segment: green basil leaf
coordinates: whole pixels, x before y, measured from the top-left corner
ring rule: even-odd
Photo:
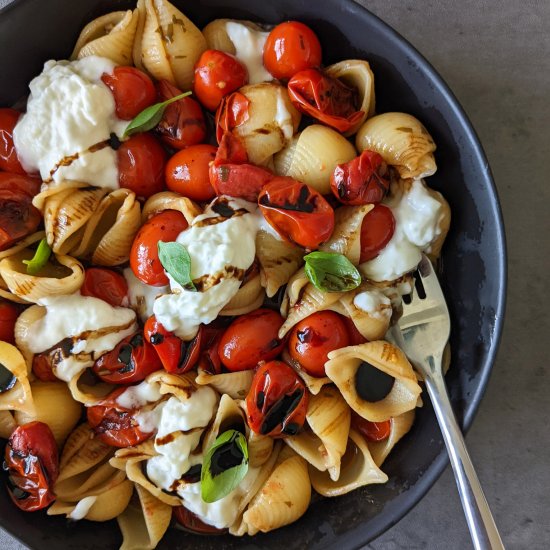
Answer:
[[[140,132],[144,132],[153,129],[161,120],[165,109],[168,105],[188,96],[192,93],[188,91],[160,103],[155,104],[148,107],[141,112],[129,123],[124,132],[123,137],[127,137]]]
[[[193,291],[197,290],[191,278],[191,258],[187,250],[182,244],[175,242],[167,242],[159,241],[157,246],[159,259],[163,267],[171,276],[179,284],[186,290]]]
[[[342,254],[316,251],[305,256],[305,272],[308,278],[316,288],[326,292],[340,292],[352,290],[358,287],[361,282],[361,277],[355,266]]]
[[[22,260],[27,266],[27,274],[32,275],[36,275],[45,266],[49,259],[52,251],[50,247],[47,242],[46,238],[43,238],[40,242],[38,246],[32,259],[30,260]]]
[[[204,459],[201,472],[201,497],[204,502],[211,503],[219,500],[226,496],[237,487],[247,473],[249,460],[247,441],[243,434],[235,430],[228,430],[219,436],[208,450]]]

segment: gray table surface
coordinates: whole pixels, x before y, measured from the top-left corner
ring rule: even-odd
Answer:
[[[509,292],[504,335],[489,386],[474,424],[467,437],[467,442],[506,547],[510,549],[542,550],[550,547],[550,432],[547,418],[550,374],[547,347],[550,334],[548,291],[550,214],[550,0],[360,0],[362,4],[390,24],[420,50],[436,68],[451,87],[468,114],[482,141],[495,177],[505,219],[509,258]],[[451,472],[448,468],[425,498],[399,523],[365,548],[374,550],[415,549],[436,549],[457,550],[472,547]],[[25,548],[0,530],[0,549],[11,550]]]

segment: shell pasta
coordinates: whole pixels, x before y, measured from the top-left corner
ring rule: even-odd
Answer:
[[[313,30],[293,21],[270,27],[242,20],[217,19],[201,30],[169,0],[138,0],[135,9],[105,14],[84,26],[69,60],[50,60],[31,83],[26,109],[6,134],[22,168],[18,173],[0,171],[0,191],[10,190],[18,217],[0,204],[0,436],[6,439],[5,464],[7,489],[20,509],[97,522],[117,519],[123,538],[121,550],[155,549],[168,529],[178,527],[198,533],[255,536],[300,520],[315,496],[336,497],[368,485],[386,483],[385,459],[412,428],[423,390],[412,365],[388,334],[400,316],[402,297],[410,293],[412,276],[424,252],[436,262],[450,226],[450,206],[424,179],[436,172],[435,144],[424,124],[408,113],[376,113],[375,73],[367,60],[349,59],[324,67],[321,46]],[[275,61],[273,42],[298,32],[309,48],[283,50]]]

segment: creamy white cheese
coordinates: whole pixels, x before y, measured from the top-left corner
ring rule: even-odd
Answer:
[[[396,223],[394,235],[377,257],[360,265],[360,269],[365,276],[374,281],[389,281],[394,280],[415,269],[421,260],[421,252],[427,249],[431,243],[440,233],[440,223],[443,212],[441,204],[430,196],[426,187],[422,180],[414,180],[409,190],[396,200],[386,203],[392,211]]]
[[[129,409],[138,409],[150,403],[153,403],[159,400],[162,396],[158,388],[158,384],[152,384],[146,381],[144,381],[137,385],[128,387],[125,391],[118,396],[116,400],[120,406]]]
[[[229,21],[225,27],[228,35],[236,50],[236,56],[239,61],[245,65],[248,71],[249,83],[252,84],[273,80],[273,76],[266,70],[263,64],[263,52],[265,43],[269,34],[268,32],[255,31],[240,23]]]
[[[129,304],[138,314],[143,323],[153,314],[153,308],[156,298],[169,292],[169,286],[154,286],[148,285],[139,280],[134,274],[131,268],[128,267],[122,271],[128,285],[128,290]]]
[[[392,312],[391,302],[389,298],[385,296],[382,292],[375,290],[364,291],[357,294],[354,298],[353,302],[355,307],[369,314],[371,317],[383,320],[391,318]]]
[[[97,500],[98,496],[89,496],[83,498],[79,501],[75,507],[72,512],[67,515],[67,519],[78,520],[83,520]]]
[[[60,182],[64,180],[75,180],[101,187],[118,188],[118,173],[116,153],[109,145],[91,153],[89,148],[109,139],[112,132],[121,137],[128,122],[116,118],[115,103],[111,91],[101,80],[102,73],[111,73],[115,65],[111,60],[95,56],[91,56],[75,61],[49,61],[45,63],[43,72],[31,81],[26,114],[20,118],[14,130],[14,142],[20,162],[29,173],[38,171],[45,182]],[[79,155],[66,166],[59,166],[59,162]]]

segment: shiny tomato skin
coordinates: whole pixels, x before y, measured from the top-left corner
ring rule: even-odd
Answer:
[[[35,511],[45,508],[55,500],[53,489],[59,474],[59,462],[57,446],[52,432],[48,425],[42,422],[35,421],[17,427],[11,435],[5,450],[5,467],[8,471],[8,490],[13,503],[23,511]]]
[[[201,143],[205,140],[207,135],[206,124],[201,106],[196,100],[190,97],[185,97],[167,106],[164,111],[162,118],[154,130],[165,144],[175,149],[183,149],[189,146]],[[159,103],[165,101],[182,93],[182,91],[174,86],[166,80],[161,80],[156,85]]]
[[[370,260],[376,257],[392,238],[395,230],[395,219],[390,208],[381,204],[376,204],[372,210],[367,213],[362,222],[360,240],[361,246],[360,263]]]
[[[19,309],[12,303],[4,300],[0,300],[0,340],[11,344],[15,344],[14,331],[15,323],[19,314]]]
[[[166,184],[169,190],[176,192],[195,201],[208,201],[215,197],[216,193],[210,182],[209,173],[210,165],[216,157],[217,147],[207,144],[199,144],[190,146],[178,152],[170,158],[166,166],[165,173]]]
[[[235,57],[227,53],[217,50],[205,50],[195,65],[193,89],[196,96],[202,105],[211,111],[215,111],[218,107],[223,97],[231,93],[248,83],[248,72],[245,66]]]
[[[126,141],[121,144],[117,151],[117,158],[119,173],[119,185],[134,192],[139,197],[147,198],[165,189],[164,172],[167,154],[156,138],[151,133],[141,133],[132,136]]]
[[[154,84],[149,76],[137,68],[126,66],[116,66],[112,73],[104,73],[101,78],[105,85],[109,86],[114,98],[117,117],[123,120],[132,120],[142,111],[146,108],[155,103],[156,97],[156,92]]]
[[[262,190],[268,182],[274,179],[274,175],[268,170],[264,168],[250,164],[226,164],[216,165],[214,162],[210,167],[210,183],[218,195],[227,195],[232,197],[241,198],[251,202],[256,202]]]
[[[385,440],[391,435],[392,419],[380,422],[372,422],[365,419],[352,410],[351,422],[351,426],[362,435],[366,439],[373,442]]]
[[[216,112],[215,118],[216,128],[216,138],[221,147],[221,139],[226,133],[230,133],[237,127],[246,122],[249,118],[249,110],[250,100],[243,94],[237,91],[223,98]]]
[[[58,380],[53,371],[53,358],[51,353],[47,352],[43,352],[38,354],[34,354],[32,362],[32,371],[36,378],[42,381],[49,382],[54,382]]]
[[[120,307],[126,304],[128,297],[128,285],[126,280],[122,274],[110,269],[93,267],[86,269],[85,274],[84,282],[80,290],[81,295],[95,297],[101,299],[115,307]]]
[[[261,308],[236,318],[224,332],[218,347],[218,352],[223,365],[231,372],[254,369],[260,361],[270,361],[279,355],[285,344],[285,339],[278,339],[278,332],[284,321],[281,315],[275,311],[265,308]]]
[[[0,108],[0,170],[22,175],[26,174],[18,158],[13,139],[13,131],[21,114],[20,112],[10,108]]]
[[[319,311],[307,317],[294,326],[289,337],[288,349],[292,358],[296,360],[305,371],[312,376],[319,377],[326,376],[324,363],[328,360],[327,354],[332,351],[349,345],[350,340],[346,325],[340,315],[331,311]]]
[[[256,433],[274,438],[280,438],[298,433],[305,421],[308,402],[308,392],[303,382],[293,369],[282,361],[270,361],[260,366],[255,373],[249,392],[246,399],[247,419],[250,428]]]
[[[134,446],[150,438],[154,432],[142,432],[135,418],[136,410],[125,408],[118,404],[116,400],[127,388],[122,387],[116,389],[98,404],[87,408],[87,419],[97,438],[107,445],[120,448]]]
[[[144,283],[154,286],[163,286],[168,284],[169,282],[158,256],[158,241],[173,242],[188,225],[182,213],[174,210],[165,210],[149,219],[139,230],[133,242],[130,254],[130,266],[135,276]]]
[[[322,54],[321,45],[314,31],[304,24],[296,21],[287,21],[276,26],[267,37],[263,53],[263,63],[267,70],[276,78],[283,80],[289,79],[299,71],[321,66]]]
[[[287,177],[275,177],[265,185],[259,195],[258,202],[263,215],[268,222],[284,239],[310,250],[316,249],[331,236],[334,228],[334,210],[322,195],[310,186]]]

